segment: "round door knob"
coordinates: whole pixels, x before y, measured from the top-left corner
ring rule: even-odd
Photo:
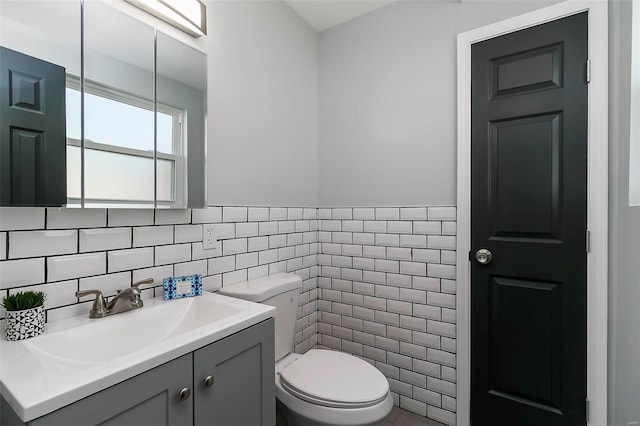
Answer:
[[[483,264],[489,264],[492,260],[492,254],[489,250],[485,249],[480,249],[476,252],[475,256],[478,263]]]
[[[191,391],[189,388],[183,388],[179,393],[179,399],[183,401],[188,399],[190,397]]]
[[[205,387],[207,387],[207,388],[212,386],[214,382],[214,380],[213,376],[207,376],[204,380],[203,382]]]

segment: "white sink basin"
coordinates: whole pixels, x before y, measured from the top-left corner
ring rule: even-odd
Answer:
[[[156,304],[113,316],[92,320],[87,324],[50,333],[24,341],[25,346],[41,355],[62,361],[92,364],[110,361],[116,358],[133,353],[172,337],[229,317],[241,311],[239,307],[231,305],[217,298],[205,297],[197,297]]]
[[[87,396],[219,340],[273,316],[276,308],[211,293],[206,293],[198,297],[166,302],[159,299],[145,299],[143,308],[99,319],[89,319],[87,314],[48,324],[45,333],[35,338],[14,342],[0,339],[0,392],[24,423],[28,422]]]

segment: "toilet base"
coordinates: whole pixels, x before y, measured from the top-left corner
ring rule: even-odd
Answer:
[[[336,409],[328,409],[334,412],[327,412],[326,419],[316,414],[315,418],[310,418],[299,412],[293,411],[278,399],[276,401],[276,426],[380,426],[385,425],[384,420],[393,407],[393,399],[389,393],[388,397],[376,410],[375,420],[370,421],[365,418],[371,419],[371,416],[336,415]]]

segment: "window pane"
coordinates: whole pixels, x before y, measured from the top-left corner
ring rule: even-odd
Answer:
[[[153,151],[154,147],[153,137],[154,133],[153,124],[154,126],[153,111],[94,95],[89,93],[85,93],[85,138],[94,142],[148,151]]]
[[[127,102],[143,105],[148,102],[143,99],[131,99],[125,94],[111,93],[109,89],[91,83],[86,87],[85,98],[85,135],[87,146],[85,152],[85,206],[149,207],[154,202],[153,185],[154,181],[153,158],[145,157],[142,153],[153,152],[153,111],[144,107],[131,105]],[[175,160],[158,159],[157,166],[157,200],[165,206],[175,206],[176,171]],[[81,197],[81,148],[73,145],[67,145],[67,166],[68,198],[77,203]],[[80,91],[68,86],[66,90],[67,126],[67,139],[81,140],[81,123],[80,119],[81,101]],[[158,141],[158,152],[169,154],[174,152],[174,125],[179,117],[169,112],[159,112],[157,116]],[[100,149],[90,144],[93,142],[103,145]],[[121,148],[125,148],[124,152],[115,152]],[[166,111],[170,107],[161,106]],[[175,150],[180,151],[178,143]],[[88,92],[92,90],[100,95]]]
[[[154,201],[154,180],[153,159],[96,150],[85,149],[85,184],[86,198],[91,199],[129,200]]]
[[[81,139],[81,110],[80,91],[66,87],[66,124],[67,138],[79,140]]]
[[[71,198],[80,199],[81,195],[81,151],[79,147],[67,145],[67,199]]]
[[[157,175],[158,197],[158,201],[174,201],[174,162],[169,160],[158,159],[157,166]]]
[[[173,116],[166,114],[158,112],[157,117],[157,128],[158,132],[157,139],[157,148],[158,152],[170,154],[174,154],[173,145]]]

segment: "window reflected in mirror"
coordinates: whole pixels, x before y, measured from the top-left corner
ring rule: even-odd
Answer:
[[[154,200],[153,176],[154,172],[154,139],[153,102],[93,83],[85,83],[85,207],[152,207]],[[176,202],[176,182],[179,176],[179,157],[183,151],[182,122],[183,111],[172,106],[157,104],[157,169],[158,205],[173,207]],[[81,123],[79,119],[67,120],[67,165],[68,199],[69,205],[80,205],[81,196],[80,175]],[[75,111],[80,109],[81,95],[77,83],[70,79],[66,92],[68,117],[76,117]],[[131,181],[142,184],[131,185]],[[114,126],[114,121],[120,125]],[[109,121],[102,118],[109,117]]]

